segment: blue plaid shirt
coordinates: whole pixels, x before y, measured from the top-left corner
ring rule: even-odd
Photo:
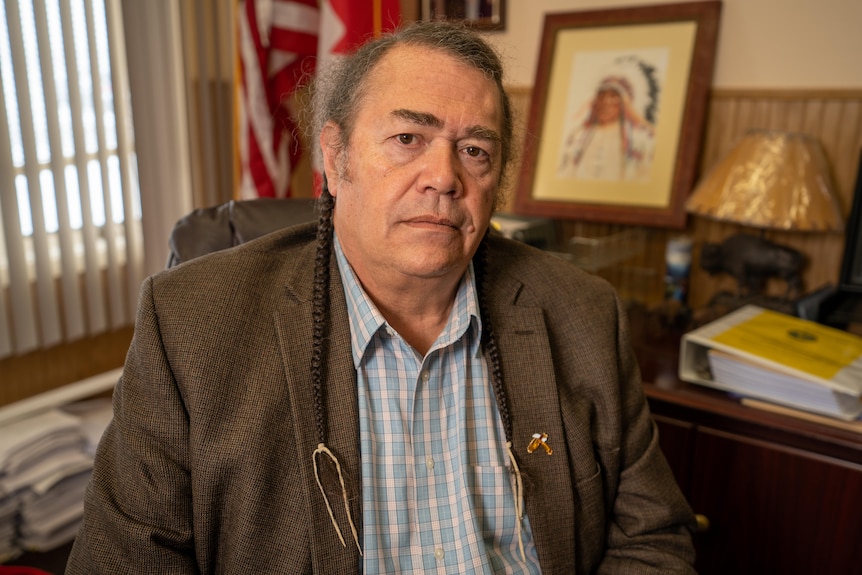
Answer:
[[[505,447],[505,437],[481,348],[481,323],[472,265],[462,279],[448,323],[423,359],[385,320],[360,285],[345,258],[336,237],[335,250],[348,306],[354,364],[357,370],[362,472],[364,572],[369,574],[407,572],[446,574],[539,573],[538,559],[526,515],[522,524],[527,563],[523,562],[518,550],[513,482]]]

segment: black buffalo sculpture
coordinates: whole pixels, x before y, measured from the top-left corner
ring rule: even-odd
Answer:
[[[700,266],[711,275],[726,273],[734,277],[737,281],[739,293],[745,295],[756,295],[763,292],[767,279],[774,277],[784,280],[787,286],[787,297],[793,294],[798,296],[801,292],[801,273],[805,263],[804,255],[797,250],[771,242],[761,237],[745,234],[738,234],[729,237],[719,244],[705,243],[701,249]]]

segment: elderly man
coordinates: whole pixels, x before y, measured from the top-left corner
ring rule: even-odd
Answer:
[[[321,198],[319,224],[287,229],[232,249],[197,259],[147,279],[142,289],[136,332],[115,397],[115,417],[101,444],[86,503],[85,520],[69,563],[68,573],[690,573],[693,556],[689,530],[694,520],[659,450],[617,297],[606,283],[534,248],[488,235],[489,223],[510,152],[513,123],[498,58],[483,40],[465,28],[424,22],[367,44],[315,87],[315,123],[327,184]]]

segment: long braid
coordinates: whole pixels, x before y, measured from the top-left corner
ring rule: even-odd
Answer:
[[[324,443],[326,438],[326,420],[323,404],[324,385],[323,360],[326,344],[326,334],[328,322],[330,263],[333,234],[333,224],[332,220],[334,204],[334,199],[329,192],[327,183],[324,176],[323,190],[318,205],[320,211],[317,233],[317,245],[313,285],[313,305],[312,316],[313,324],[311,368],[314,399],[314,409],[319,443]]]
[[[476,277],[483,336],[483,345],[489,364],[490,376],[506,440],[506,451],[511,464],[514,481],[514,499],[516,514],[516,532],[521,558],[526,561],[522,526],[523,510],[523,483],[522,476],[513,447],[513,428],[507,395],[505,391],[503,373],[499,350],[487,303],[490,299],[490,290],[487,275],[489,243],[487,231],[473,259]]]
[[[488,252],[488,235],[486,234],[478,249],[473,261],[477,284],[477,290],[479,294],[479,304],[483,330],[483,345],[487,355],[491,380],[504,430],[507,443],[512,441],[512,427],[511,418],[508,406],[508,399],[503,384],[503,374],[499,350],[497,346],[496,337],[487,304],[489,299],[486,275]]]
[[[343,471],[338,457],[326,445],[327,426],[326,414],[324,408],[324,358],[326,350],[326,338],[329,325],[328,319],[330,268],[333,238],[333,222],[334,198],[329,192],[325,174],[318,206],[320,212],[317,233],[317,245],[313,285],[312,310],[313,327],[311,369],[314,409],[318,439],[318,444],[312,455],[313,468],[318,487],[326,505],[332,524],[342,544],[347,546],[335,516],[321,478],[319,469],[318,456],[328,458],[335,467],[340,486],[342,500],[352,536],[360,555],[363,555],[356,526],[352,516]]]

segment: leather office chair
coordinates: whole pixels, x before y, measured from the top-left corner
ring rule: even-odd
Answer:
[[[166,267],[171,267],[208,253],[232,247],[285,227],[313,221],[317,218],[316,199],[302,198],[279,199],[271,198],[261,198],[248,200],[234,200],[212,207],[196,209],[182,218],[175,224],[169,239],[169,253]]]

